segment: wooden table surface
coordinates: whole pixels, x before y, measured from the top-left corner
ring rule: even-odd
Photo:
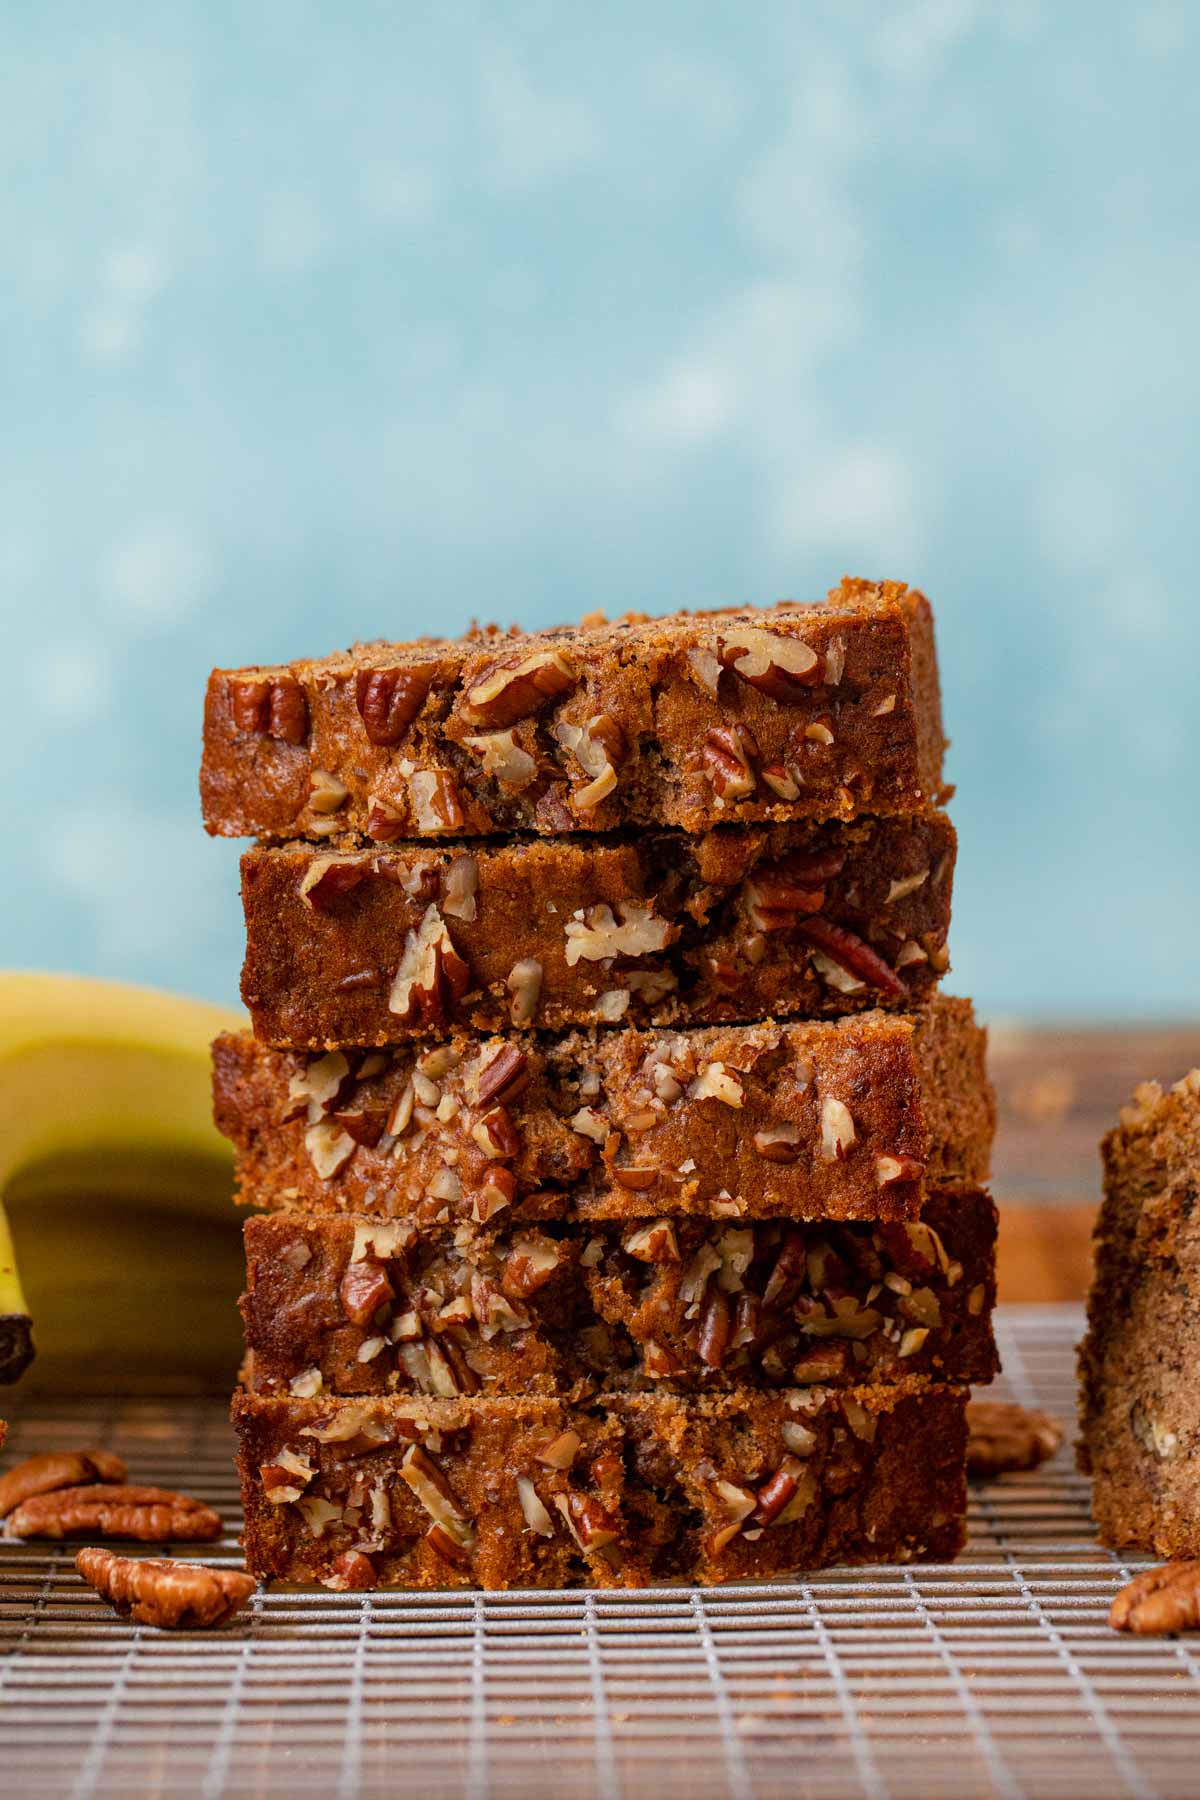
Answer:
[[[1080,1299],[1087,1287],[1092,1222],[1100,1194],[1099,1142],[1138,1083],[1152,1078],[1168,1084],[1200,1062],[1200,1026],[1062,1029],[1001,1024],[990,1028],[990,1071],[997,1090],[999,1115],[992,1187],[1000,1209],[999,1295],[1004,1302]]]

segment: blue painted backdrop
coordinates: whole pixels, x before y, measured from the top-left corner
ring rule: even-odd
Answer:
[[[241,952],[234,848],[203,837],[195,795],[201,691],[209,665],[319,652],[359,636],[456,629],[474,614],[536,625],[597,608],[697,606],[820,592],[843,571],[897,574],[924,585],[937,605],[962,850],[954,939],[956,982],[996,1013],[1182,1014],[1200,1005],[1196,545],[1200,8],[1062,3],[614,4],[49,4],[10,17],[0,66],[2,437],[0,580],[6,619],[3,878],[6,960],[97,971],[231,997]]]

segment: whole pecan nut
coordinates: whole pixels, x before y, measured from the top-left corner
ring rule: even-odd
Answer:
[[[1010,1403],[990,1401],[972,1401],[967,1408],[968,1439],[967,1460],[968,1473],[975,1476],[990,1477],[1009,1472],[1032,1470],[1053,1455],[1062,1441],[1062,1428],[1046,1413]]]
[[[127,1472],[125,1463],[113,1453],[98,1449],[74,1452],[48,1453],[29,1458],[0,1477],[0,1518],[5,1518],[28,1500],[38,1495],[85,1484],[125,1482]]]
[[[1159,1635],[1200,1628],[1200,1560],[1180,1560],[1145,1570],[1117,1594],[1111,1606],[1109,1621],[1111,1628],[1143,1635]]]
[[[223,1624],[242,1608],[256,1589],[254,1577],[240,1571],[217,1570],[181,1560],[122,1557],[102,1547],[88,1547],[77,1553],[76,1568],[85,1581],[123,1617],[162,1629],[208,1628]]]
[[[175,1492],[154,1487],[115,1485],[85,1485],[38,1494],[17,1507],[8,1520],[8,1535],[17,1538],[42,1537],[56,1539],[83,1536],[125,1537],[150,1542],[210,1541],[220,1536],[222,1526],[218,1513],[202,1502]]]

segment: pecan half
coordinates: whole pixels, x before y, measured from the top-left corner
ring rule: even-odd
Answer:
[[[1200,1629],[1200,1560],[1178,1560],[1143,1571],[1114,1597],[1108,1621],[1112,1628],[1142,1635],[1157,1635]]]
[[[820,682],[822,675],[821,660],[813,650],[799,639],[753,627],[743,627],[722,634],[719,652],[720,662],[748,684],[769,697],[784,704],[802,699],[804,690]]]
[[[516,1100],[528,1089],[531,1079],[526,1051],[512,1043],[504,1045],[478,1074],[478,1099],[481,1106],[495,1102],[506,1105]]]
[[[388,1008],[404,1023],[417,1023],[444,1028],[450,1021],[455,1004],[470,987],[471,970],[456,950],[437,907],[430,904],[423,917],[419,929],[408,933],[404,951],[389,996]]]
[[[32,1457],[17,1465],[0,1478],[0,1519],[5,1518],[24,1503],[38,1495],[85,1484],[116,1484],[125,1482],[128,1470],[122,1459],[107,1451],[94,1449],[80,1452],[48,1453]]]
[[[384,1266],[374,1259],[368,1258],[347,1267],[340,1284],[340,1298],[344,1313],[356,1325],[365,1326],[373,1317],[378,1308],[395,1297],[395,1292]]]
[[[326,911],[336,904],[337,900],[358,886],[365,878],[367,870],[361,861],[351,856],[332,854],[314,859],[307,868],[299,884],[298,891],[302,900],[311,910]]]
[[[221,1519],[214,1509],[197,1500],[163,1488],[119,1485],[85,1485],[39,1494],[19,1505],[8,1519],[8,1535],[18,1538],[42,1537],[56,1539],[77,1536],[103,1536],[131,1538],[151,1542],[211,1541],[221,1534]]]
[[[120,1616],[161,1629],[198,1629],[222,1625],[244,1606],[257,1588],[253,1577],[240,1571],[217,1570],[186,1561],[121,1557],[102,1547],[88,1547],[78,1552],[75,1565],[80,1575]]]
[[[826,900],[825,884],[841,872],[846,857],[840,852],[806,854],[798,852],[778,861],[759,865],[745,886],[747,910],[756,929],[768,932],[792,929],[801,917],[819,913]]]
[[[512,664],[493,664],[467,691],[463,714],[469,723],[486,727],[504,728],[534,713],[575,686],[580,673],[562,650],[540,650]]]
[[[751,759],[757,755],[757,744],[747,727],[739,724],[713,728],[707,734],[701,746],[701,758],[715,793],[721,800],[735,800],[746,797],[755,790],[756,778]]]
[[[1009,1403],[990,1401],[971,1401],[967,1408],[968,1438],[967,1473],[987,1479],[1007,1472],[1032,1470],[1053,1455],[1062,1441],[1062,1429],[1055,1420],[1044,1412]]]
[[[423,705],[431,685],[433,673],[431,669],[386,668],[360,671],[356,679],[356,703],[368,740],[376,746],[393,746],[399,743]]]
[[[818,916],[798,921],[797,934],[857,978],[892,998],[898,998],[907,994],[907,986],[895,972],[868,943],[845,928],[824,917]]]
[[[304,742],[308,734],[309,719],[307,698],[298,680],[288,673],[267,679],[234,681],[231,685],[231,703],[235,726],[240,732],[264,735],[295,745]]]

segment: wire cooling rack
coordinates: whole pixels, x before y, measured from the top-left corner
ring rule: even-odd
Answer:
[[[167,1635],[119,1622],[76,1578],[69,1548],[0,1543],[0,1794],[24,1797],[357,1795],[614,1797],[656,1795],[954,1800],[975,1796],[1200,1797],[1200,1661],[1185,1640],[1132,1640],[1106,1627],[1107,1606],[1131,1569],[1097,1548],[1069,1444],[1046,1469],[974,1489],[969,1547],[956,1565],[823,1572],[799,1583],[634,1593],[385,1594],[267,1593],[226,1632]],[[35,1401],[13,1414],[8,1460],[42,1449],[106,1443],[126,1454],[133,1477],[184,1488],[236,1516],[230,1433],[219,1402],[135,1401],[115,1405]],[[1028,1309],[997,1315],[1006,1375],[995,1391],[1072,1419],[1077,1309]],[[234,1537],[203,1553],[210,1563],[238,1562]]]

